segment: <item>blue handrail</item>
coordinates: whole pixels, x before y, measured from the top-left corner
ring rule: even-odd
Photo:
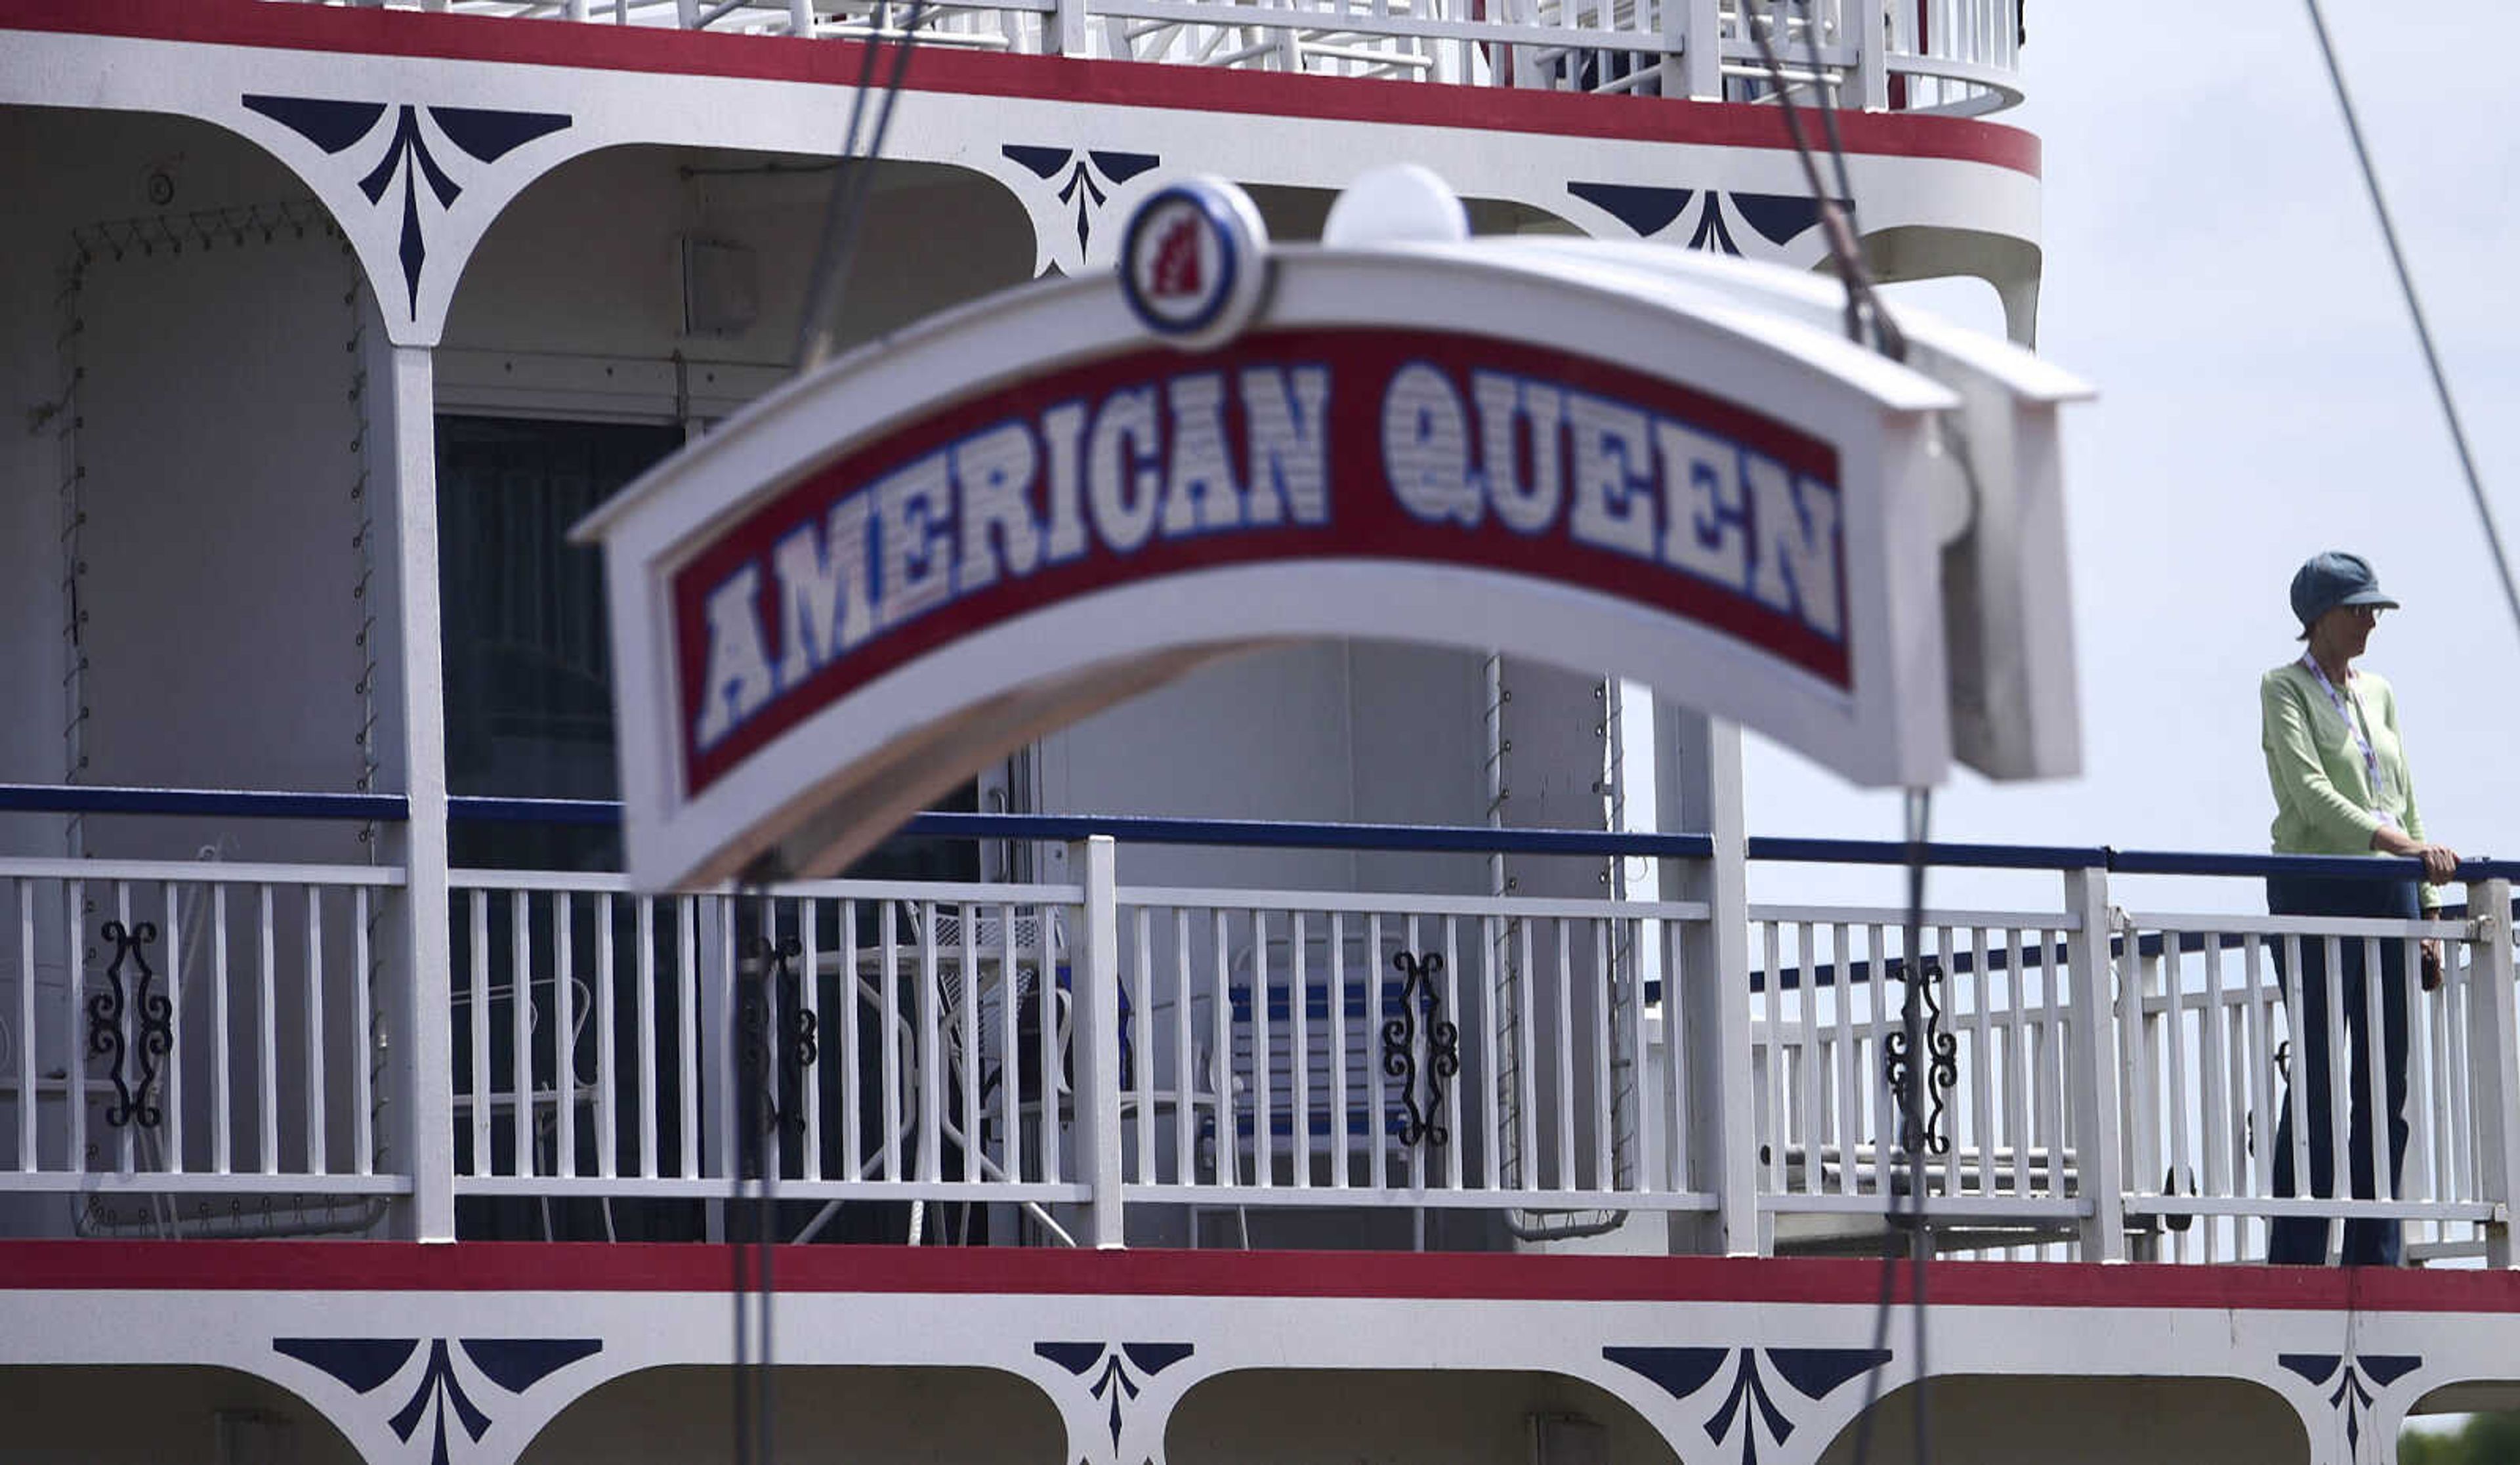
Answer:
[[[67,785],[0,784],[0,812],[156,815],[202,815],[229,818],[402,822],[408,819],[408,801],[396,794],[343,794]]]
[[[1691,833],[1611,833],[1580,830],[1098,815],[929,813],[912,817],[900,833],[937,839],[1068,841],[1103,834],[1128,843],[1223,847],[1705,859],[1714,851],[1710,837]],[[1928,843],[1921,851],[1931,867],[2057,871],[2100,869],[2119,874],[2366,880],[2421,873],[2418,860],[2348,855],[2321,856],[2167,851],[2092,847]],[[0,811],[398,822],[409,818],[404,796],[0,783]],[[610,801],[459,796],[448,799],[449,817],[458,822],[618,826],[622,805]],[[1752,836],[1747,842],[1747,858],[1767,862],[1902,865],[1912,856],[1904,842]],[[2460,879],[2520,879],[2520,861],[2478,858],[2461,862]]]

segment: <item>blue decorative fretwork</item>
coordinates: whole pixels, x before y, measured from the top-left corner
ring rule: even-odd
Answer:
[[[386,207],[397,177],[401,182],[398,258],[406,288],[406,307],[417,314],[420,280],[427,261],[427,229],[420,195],[424,181],[440,217],[465,191],[431,149],[423,120],[456,150],[481,163],[492,163],[524,144],[570,126],[568,114],[314,98],[246,95],[241,99],[245,108],[283,124],[335,157],[371,145],[382,134],[385,139],[374,163],[356,184],[370,204]],[[389,112],[393,118],[389,133],[383,124]]]
[[[1035,1352],[1089,1383],[1091,1396],[1105,1400],[1112,1447],[1118,1449],[1127,1402],[1136,1400],[1143,1391],[1143,1381],[1192,1355],[1195,1346],[1186,1343],[1142,1342],[1107,1345],[1097,1342],[1050,1342],[1037,1343]]]
[[[2377,1392],[2421,1366],[2420,1355],[2358,1355],[2288,1353],[2277,1356],[2278,1365],[2318,1387],[2334,1378],[2336,1387],[2327,1395],[2327,1402],[2338,1412],[2346,1442],[2348,1461],[2362,1460],[2364,1424]]]
[[[382,1401],[403,1400],[384,1421],[398,1440],[410,1444],[426,1425],[429,1427],[428,1465],[454,1465],[456,1448],[481,1441],[493,1422],[487,1407],[468,1391],[454,1359],[459,1355],[489,1385],[511,1396],[520,1396],[564,1366],[601,1351],[601,1339],[426,1339],[413,1338],[276,1338],[274,1351],[312,1366],[361,1396],[373,1395],[413,1370],[414,1359],[421,1359],[407,1396],[398,1390],[385,1395]]]
[[[1674,1398],[1685,1400],[1706,1389],[1732,1364],[1731,1383],[1704,1425],[1708,1438],[1720,1446],[1738,1432],[1742,1465],[1756,1465],[1761,1439],[1781,1447],[1808,1416],[1802,1404],[1821,1400],[1849,1382],[1886,1363],[1892,1355],[1885,1350],[1829,1348],[1741,1348],[1604,1347],[1604,1359],[1648,1379]],[[1786,1387],[1772,1387],[1771,1378]]]

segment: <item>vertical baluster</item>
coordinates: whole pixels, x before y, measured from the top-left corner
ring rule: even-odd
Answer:
[[[1566,915],[1552,915],[1549,925],[1557,935],[1557,966],[1552,983],[1552,996],[1558,1000],[1553,1012],[1557,1019],[1557,1068],[1552,1076],[1557,1081],[1557,1190],[1575,1190],[1581,1182],[1575,1169],[1575,980],[1571,931],[1567,931]]]
[[[1597,1190],[1612,1189],[1612,1130],[1615,1126],[1615,1092],[1611,1071],[1612,1053],[1610,1027],[1615,1008],[1610,935],[1606,918],[1586,919],[1593,936],[1595,982],[1589,984],[1592,1009],[1592,1081],[1587,1084],[1594,1134],[1590,1188]]]
[[[1522,1172],[1514,1179],[1525,1192],[1540,1190],[1540,1159],[1536,1106],[1538,1054],[1532,1007],[1535,987],[1533,920],[1526,918],[1515,921],[1519,966],[1516,1008],[1515,1119],[1519,1134],[1518,1154],[1523,1158]],[[1375,1113],[1381,1112],[1378,1076],[1375,1077]],[[1379,1075],[1379,1065],[1371,1065],[1369,1075]],[[1673,1046],[1678,1047],[1677,1028],[1673,1030]]]
[[[2328,1079],[2331,1196],[2350,1196],[2349,1112],[2352,1083],[2351,1035],[2342,994],[2342,961],[2346,939],[2328,935],[2320,938],[2325,955],[2326,1011],[2328,1015],[2326,1052]],[[2328,1227],[2331,1243],[2341,1234],[2338,1227]]]
[[[465,893],[469,941],[469,1086],[472,1152],[469,1175],[490,1174],[492,1101],[489,1026],[490,1020],[487,891],[473,890]]]
[[[638,1142],[636,1173],[641,1178],[655,1178],[661,1173],[658,1152],[658,1093],[660,1077],[656,1023],[660,995],[657,979],[655,915],[658,899],[644,895],[634,895],[636,966],[636,979],[633,993],[638,1092],[637,1107]]]
[[[1892,1195],[1892,1155],[1899,1137],[1900,1115],[1897,1095],[1888,1082],[1886,1061],[1889,1034],[1903,1018],[1897,1011],[1899,995],[1894,989],[1884,925],[1877,923],[1868,925],[1868,984],[1872,1032],[1869,1057],[1866,1067],[1873,1115],[1871,1158],[1872,1193],[1886,1197]],[[1847,1163],[1853,1165],[1856,1159],[1851,1154]]]
[[[1249,912],[1252,984],[1254,1183],[1264,1188],[1274,1185],[1276,1168],[1274,1072],[1276,1064],[1271,1014],[1272,987],[1264,912]]]
[[[700,993],[699,935],[701,909],[698,897],[686,895],[678,898],[678,941],[676,1028],[680,1154],[679,1174],[687,1178],[699,1178],[700,1099],[701,1074],[699,1058]]]
[[[1979,1192],[1983,1197],[1995,1194],[1997,1146],[1994,1125],[1994,1065],[1991,1033],[1994,976],[1988,949],[1986,927],[1973,925],[1969,931],[1969,946],[1973,969],[1973,1010],[1970,1023],[1971,1050],[1962,1071],[1970,1087],[1973,1149],[1977,1156]],[[2001,960],[2003,948],[1999,940],[1995,960]]]
[[[1497,950],[1503,928],[1499,917],[1489,913],[1479,917],[1478,935],[1480,967],[1476,985],[1480,1000],[1475,1026],[1464,1020],[1462,1030],[1469,1037],[1469,1059],[1465,1061],[1464,1074],[1476,1074],[1487,1086],[1479,1111],[1485,1117],[1482,1126],[1483,1188],[1493,1191],[1502,1185],[1502,1152],[1507,1141],[1493,1086],[1500,1072],[1497,1061],[1497,1029],[1500,1015]],[[1641,1088],[1642,1076],[1643,1029],[1639,1027]]]
[[[1172,973],[1173,1000],[1169,1046],[1176,1096],[1173,1111],[1174,1181],[1186,1187],[1195,1182],[1196,1109],[1203,1082],[1214,1092],[1219,1086],[1212,1082],[1213,1064],[1203,1073],[1193,1057],[1192,1024],[1193,990],[1186,942],[1176,941],[1170,951],[1168,964]],[[1153,908],[1142,904],[1134,910],[1134,930],[1139,951],[1148,953],[1154,939]],[[1150,1009],[1145,1017],[1150,1051],[1142,1061],[1151,1067],[1154,1019]],[[1220,1132],[1211,1136],[1211,1143],[1221,1147],[1231,1144],[1231,1135]]]
[[[329,1127],[327,1112],[323,988],[324,984],[321,888],[311,883],[303,888],[306,925],[304,987],[305,1107],[305,1154],[307,1173],[320,1174],[327,1171]]]
[[[35,883],[22,876],[15,881],[19,953],[15,1013],[20,1040],[18,1058],[20,1092],[18,1106],[18,1169],[25,1173],[38,1169],[38,1082],[41,1070],[36,1049]]]
[[[844,896],[837,901],[839,926],[838,974],[835,985],[839,1006],[841,1059],[835,1091],[840,1107],[842,1179],[854,1181],[866,1178],[867,1158],[864,1141],[860,1076],[866,1072],[862,1055],[861,1009],[866,999],[855,898]],[[878,1035],[889,1047],[889,1031]]]
[[[83,998],[86,988],[85,882],[71,879],[64,883],[66,924],[64,933],[65,974],[64,1070],[65,1079],[64,1105],[68,1121],[65,1169],[82,1173],[89,1168],[86,1144],[87,1076],[83,1042],[84,1023]],[[42,1069],[31,1063],[28,1067],[30,1086]],[[28,1046],[32,1052],[32,1028]]]
[[[1330,1096],[1328,1115],[1334,1138],[1330,1156],[1331,1187],[1344,1189],[1350,1184],[1349,1146],[1345,1139],[1350,1126],[1351,1101],[1348,1082],[1348,1062],[1347,977],[1344,957],[1345,928],[1343,913],[1332,911],[1328,916],[1328,952],[1329,964],[1329,987],[1326,1018],[1328,1029]],[[1366,1138],[1369,1144],[1379,1143],[1371,1130]]]
[[[1797,1039],[1800,1050],[1797,1062],[1800,1096],[1800,1138],[1805,1155],[1803,1192],[1817,1195],[1823,1187],[1823,1153],[1828,1125],[1822,1086],[1824,1059],[1816,1011],[1818,993],[1813,923],[1798,923],[1795,941]],[[1771,981],[1779,980],[1772,963]]]
[[[233,1172],[232,1035],[230,1022],[230,982],[226,886],[213,882],[206,886],[211,921],[211,996],[209,1020],[212,1032],[211,1073],[212,1172],[223,1174]]]
[[[1370,1109],[1366,1141],[1370,1160],[1370,1184],[1378,1191],[1389,1186],[1386,1130],[1393,1105],[1386,1095],[1383,1071],[1373,1039],[1383,1020],[1385,973],[1379,912],[1367,914],[1367,970],[1363,975],[1365,989],[1364,1021],[1358,1036],[1367,1043]]]
[[[2284,989],[2282,1001],[2291,1055],[2284,1099],[2289,1113],[2294,1195],[2307,1195],[2312,1188],[2308,1148],[2310,1124],[2307,1107],[2307,1066],[2311,1049],[2306,1037],[2303,995],[2302,939],[2300,933],[2288,930],[2281,937],[2283,958],[2280,964]]]
[[[980,966],[987,953],[981,949],[982,927],[972,923],[977,912],[967,902],[961,932],[965,951],[957,965],[959,999],[955,1007],[957,1026],[954,1039],[959,1053],[953,1070],[960,1080],[957,1111],[963,1131],[958,1138],[963,1154],[960,1177],[968,1182],[981,1179],[983,1114],[979,1084]],[[1019,981],[1020,957],[1016,940],[1017,908],[1011,902],[997,906],[999,939],[997,957],[1002,1002]],[[1036,984],[1049,987],[1057,982],[1045,916],[1034,956]],[[1042,1103],[1055,1108],[1058,1101],[1056,1083],[1045,1082]]]
[[[880,1057],[882,1105],[880,1177],[888,1182],[901,1180],[900,1142],[902,1120],[902,1048],[898,981],[899,946],[896,902],[886,899],[879,908],[880,980],[879,984],[879,1024],[883,1044]],[[1011,1076],[1008,1083],[1012,1087],[1016,1080]]]
[[[1645,958],[1640,954],[1645,939],[1645,923],[1633,917],[1622,921],[1628,935],[1628,963],[1618,971],[1618,993],[1626,999],[1628,1058],[1628,1190],[1653,1190],[1648,1158],[1654,1128],[1645,1110]]]
[[[513,1091],[509,1122],[514,1151],[511,1173],[521,1177],[537,1173],[532,1136],[536,1111],[531,1040],[534,971],[531,958],[531,893],[520,890],[510,893],[511,939],[508,983],[511,1003],[508,1040]]]
[[[2030,973],[2033,959],[2030,932],[2016,928],[2011,934],[2011,966],[2005,985],[2006,999],[2002,1077],[2003,1088],[2003,1137],[2011,1152],[2012,1187],[2015,1195],[2031,1195],[2030,1163],[2034,1146],[2028,1121],[2029,1079],[2026,1062]],[[2045,953],[2041,953],[2042,984],[2053,983],[2045,966]]]
[[[1837,1194],[1855,1196],[1855,1151],[1863,1140],[1863,1103],[1866,1099],[1862,1069],[1858,1069],[1858,1041],[1855,1037],[1855,958],[1847,947],[1847,922],[1843,919],[1829,927],[1829,1015],[1838,1030],[1829,1059],[1829,1077],[1837,1086]]]
[[[2070,1024],[2078,1020],[2071,1016],[2065,982],[2051,980],[2047,988],[2048,1052],[2042,1069],[2049,1114],[2048,1170],[2051,1194],[2066,1194],[2065,1168],[2074,1131],[2068,1062],[2071,1052]],[[2093,944],[2099,955],[2092,972],[2069,971],[2066,980],[2078,984],[2088,981],[2095,984],[2094,991],[2104,993],[2110,978],[2108,933],[2104,930]],[[2060,931],[2042,931],[2042,941],[2053,953],[2064,936]],[[2131,931],[2125,936],[2131,960],[2137,935]],[[2103,995],[2096,1005],[2105,1011],[2107,1002]],[[2126,1005],[2137,1006],[2131,995]]]
[[[2391,1113],[2386,1104],[2387,1054],[2385,1011],[2393,994],[2403,1000],[2404,992],[2391,994],[2383,955],[2383,938],[2362,937],[2364,976],[2362,1000],[2365,1011],[2363,1063],[2369,1122],[2366,1125],[2372,1174],[2372,1198],[2385,1201],[2398,1199],[2391,1159]],[[2385,939],[2400,947],[2402,981],[2409,974],[2408,945],[2401,938]],[[2350,1194],[2350,1185],[2338,1188]]]
[[[2226,1061],[2228,1050],[2228,1009],[2225,1000],[2223,934],[2209,931],[2204,936],[2203,988],[2199,1008],[2199,1054],[2202,1066],[2200,1083],[2205,1100],[2203,1119],[2202,1194],[2219,1198],[2233,1194],[2230,1156],[2234,1126],[2230,1120],[2231,1077]]]
[[[368,886],[353,887],[351,915],[353,1030],[352,1075],[354,1172],[362,1177],[374,1173],[375,1149],[374,1122],[374,1078],[376,1039],[373,1030],[375,1007],[371,968],[372,954],[369,926],[373,896]]]
[[[2457,1202],[2473,1199],[2474,1191],[2469,1182],[2466,1144],[2456,1081],[2458,1062],[2452,1037],[2452,1011],[2458,988],[2461,948],[2455,940],[2444,939],[2443,982],[2424,1005],[2430,1037],[2428,1088],[2433,1100],[2432,1118],[2437,1170],[2435,1199]],[[2436,1238],[2449,1240],[2450,1222],[2436,1224]]]
[[[183,940],[179,887],[171,880],[160,886],[160,897],[164,938],[162,984],[168,1006],[167,1048],[158,1083],[163,1128],[162,1169],[178,1173],[185,1171],[183,1108],[191,1099],[189,1087],[180,1081],[181,1063],[187,1051],[183,1043],[183,984],[189,975],[182,970]],[[27,1087],[24,1097],[31,1098],[32,1089]]]
[[[279,1108],[277,1067],[277,947],[273,886],[258,884],[258,1026],[257,1042],[258,1162],[262,1174],[279,1174]]]
[[[1686,1105],[1688,1076],[1683,1060],[1683,1027],[1680,1021],[1682,984],[1687,975],[1680,966],[1687,934],[1681,921],[1662,922],[1658,935],[1663,985],[1660,1011],[1664,1053],[1663,1078],[1664,1098],[1661,1114],[1666,1139],[1664,1147],[1669,1190],[1688,1190],[1692,1184]]]
[[[1024,1174],[1022,1157],[1025,1147],[1022,1130],[1020,1086],[1019,997],[1012,985],[1002,988],[997,1006],[999,1025],[998,1042],[1001,1061],[999,1095],[1002,1138],[1000,1163],[1006,1179],[1020,1180]],[[1049,963],[1049,927],[1045,926],[1043,961]],[[1045,923],[1050,919],[1049,911],[1044,912]]]
[[[1213,912],[1210,970],[1214,995],[1210,1005],[1211,1040],[1217,1078],[1215,1159],[1218,1182],[1229,1187],[1239,1184],[1239,1119],[1238,1080],[1232,1046],[1232,986],[1223,912]],[[1191,962],[1190,910],[1175,908],[1176,945],[1186,975]],[[1255,1147],[1266,1144],[1266,1135],[1255,1135]]]
[[[1159,1182],[1156,1124],[1158,1054],[1150,954],[1145,940],[1144,908],[1132,909],[1129,931],[1133,959],[1125,974],[1130,1013],[1120,1035],[1134,1084],[1124,1085],[1124,1093],[1134,1101],[1138,1183],[1152,1184]],[[1187,1066],[1177,1066],[1175,1073],[1187,1076]],[[1043,911],[1045,935],[1050,916]]]
[[[1289,969],[1288,1034],[1290,1081],[1289,1109],[1293,1161],[1292,1183],[1300,1188],[1311,1185],[1312,1123],[1311,1105],[1309,977],[1305,948],[1307,931],[1304,912],[1290,909],[1286,914],[1290,958]],[[1341,1121],[1334,1116],[1325,1139],[1333,1156],[1342,1142]]]
[[[617,1174],[616,1107],[621,1078],[616,1062],[614,1028],[616,1017],[616,958],[614,931],[614,897],[608,891],[599,894],[596,904],[596,951],[594,963],[596,1038],[594,1102],[597,1173],[600,1178],[612,1179]]]
[[[2249,1168],[2244,1194],[2261,1197],[2271,1195],[2277,1122],[2272,1091],[2272,998],[2266,987],[2263,966],[2264,938],[2252,934],[2243,939],[2242,965],[2245,998],[2245,1069],[2248,1112],[2251,1116]]]
[[[552,947],[554,958],[552,982],[553,1023],[555,1176],[576,1176],[576,1090],[574,1053],[576,1030],[572,929],[573,901],[569,892],[557,890],[549,897],[553,918]]]
[[[1046,970],[1034,984],[1037,1010],[1037,1050],[1039,1080],[1037,1119],[1037,1144],[1044,1180],[1058,1181],[1069,1168],[1062,1165],[1058,1126],[1058,1095],[1065,1055],[1059,1050],[1057,1003],[1059,994],[1053,975]],[[1117,1134],[1105,1134],[1104,1141],[1116,1143]],[[969,940],[969,930],[967,924],[964,939]]]
[[[2194,1114],[2184,1028],[2186,1007],[2182,970],[2185,932],[2166,929],[2162,932],[2161,963],[2163,1011],[2158,1027],[2165,1049],[2170,1093],[2161,1125],[2167,1132],[2169,1154],[2158,1183],[2165,1196],[2194,1191],[2189,1121]],[[2175,1250],[2183,1257],[2193,1233],[2176,1233]],[[2149,1172],[2138,1177],[2138,1184],[2156,1183]]]
[[[1453,1054],[1462,1055],[1462,1034],[1470,1030],[1462,1013],[1462,944],[1459,920],[1451,915],[1438,915],[1444,926],[1444,1019],[1452,1023]],[[1452,1134],[1452,1142],[1444,1146],[1444,1185],[1462,1191],[1462,1149],[1469,1140],[1462,1126],[1462,1067],[1456,1067],[1444,1084],[1444,1125]],[[1638,1035],[1638,1044],[1643,1044],[1643,1029],[1632,1029]],[[1638,1142],[1643,1142],[1643,1124],[1638,1124]],[[1640,1077],[1642,1069],[1627,1069]]]

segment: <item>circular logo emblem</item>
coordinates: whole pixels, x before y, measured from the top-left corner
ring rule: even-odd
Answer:
[[[1218,344],[1240,332],[1257,312],[1265,285],[1266,233],[1255,208],[1240,190],[1220,180],[1194,179],[1168,187],[1151,196],[1132,217],[1122,243],[1119,263],[1123,292],[1134,313],[1148,329],[1192,349]]]

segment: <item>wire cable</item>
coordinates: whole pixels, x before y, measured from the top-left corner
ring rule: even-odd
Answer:
[[[2420,347],[2514,625],[2520,631],[2520,594],[2440,356],[2380,184],[2373,161],[2350,97],[2318,0],[2305,0],[2316,37]]]
[[[1925,1155],[1932,1140],[1923,1118],[1926,1086],[1935,1057],[1925,1019],[1925,984],[1937,976],[1922,959],[1924,905],[1932,791],[1915,787],[1905,794],[1907,906],[1901,968],[1906,984],[1901,1029],[1907,1064],[1894,1076],[1910,1213],[1902,1214],[1898,1183],[1888,1181],[1880,1291],[1875,1312],[1873,1351],[1886,1353],[1903,1235],[1910,1261],[1910,1300],[1912,1321],[1912,1459],[1919,1465],[1930,1461],[1927,1349],[1927,1259],[1934,1248],[1925,1209]],[[1844,322],[1848,338],[1897,362],[1907,360],[1907,340],[1879,298],[1853,223],[1855,197],[1821,54],[1816,21],[1806,12],[1805,31],[1818,101],[1838,185],[1838,198],[1828,196],[1775,46],[1776,1],[1771,0],[1764,27],[1743,15],[1776,94],[1846,295]],[[1854,1455],[1857,1465],[1867,1465],[1884,1369],[1868,1369],[1865,1397],[1859,1412]],[[1944,441],[1955,446],[1974,496],[1977,479],[1964,437],[1945,424]],[[1888,966],[1876,960],[1873,984],[1877,1003]]]
[[[890,69],[879,92],[871,137],[863,157],[858,154],[861,126],[882,45],[873,35],[864,43],[858,83],[851,104],[848,124],[800,317],[795,351],[795,368],[800,374],[824,364],[833,354],[839,310],[853,263],[875,161],[879,160],[917,37],[927,12],[926,0],[913,0],[900,39],[892,48]]]

